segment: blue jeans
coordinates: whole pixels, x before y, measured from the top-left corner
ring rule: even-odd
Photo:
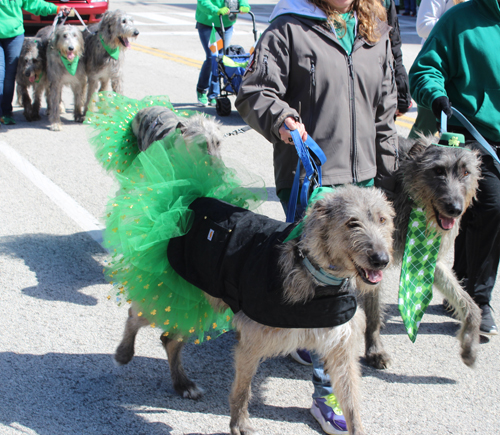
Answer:
[[[201,68],[197,85],[197,92],[208,93],[208,99],[210,100],[216,98],[220,92],[220,88],[218,79],[212,81],[212,53],[209,47],[210,37],[212,29],[212,26],[207,26],[197,22],[196,25],[201,43],[206,55],[206,58]],[[225,36],[224,41],[226,49],[229,45],[233,32],[233,26],[225,28]],[[222,37],[222,32],[219,27],[215,27],[220,37]],[[219,50],[219,55],[223,54],[223,50]]]
[[[24,34],[22,34],[12,38],[4,38],[0,39],[0,117],[5,116],[11,116],[13,109],[12,104],[15,85],[15,79],[19,57],[22,47],[24,39]]]
[[[319,355],[314,352],[310,352],[313,368],[312,383],[313,381],[314,390],[312,396],[313,399],[328,395],[333,393],[333,389],[330,380],[329,375],[324,372],[324,365],[320,360]],[[298,203],[295,215],[295,221],[300,220],[305,211]],[[287,212],[288,206],[287,202],[280,200],[282,206],[286,216]]]

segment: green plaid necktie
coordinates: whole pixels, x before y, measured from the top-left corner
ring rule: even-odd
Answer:
[[[419,325],[424,313],[432,298],[432,288],[434,280],[434,273],[441,240],[441,236],[437,234],[434,222],[426,227],[426,215],[422,208],[417,207],[412,209],[408,226],[405,249],[402,262],[399,292],[399,310],[410,339],[415,342]]]

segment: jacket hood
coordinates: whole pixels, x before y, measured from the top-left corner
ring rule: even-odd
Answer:
[[[310,3],[306,0],[280,0],[275,7],[268,21],[271,22],[281,15],[288,14],[292,14],[306,17],[323,21],[327,20],[326,14],[322,10]]]

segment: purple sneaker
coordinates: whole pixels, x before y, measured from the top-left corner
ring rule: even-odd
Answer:
[[[313,399],[313,403],[310,412],[320,424],[324,432],[333,435],[348,435],[347,425],[341,409],[334,394],[331,394],[323,397]]]
[[[309,351],[308,351],[304,349],[296,349],[296,350],[290,353],[290,356],[297,362],[304,365],[312,365],[312,360]]]

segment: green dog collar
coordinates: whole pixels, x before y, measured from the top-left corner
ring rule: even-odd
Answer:
[[[119,47],[113,48],[115,49],[112,48],[104,42],[104,41],[101,34],[100,33],[99,37],[102,45],[106,51],[112,58],[116,60],[119,58],[120,52]]]

